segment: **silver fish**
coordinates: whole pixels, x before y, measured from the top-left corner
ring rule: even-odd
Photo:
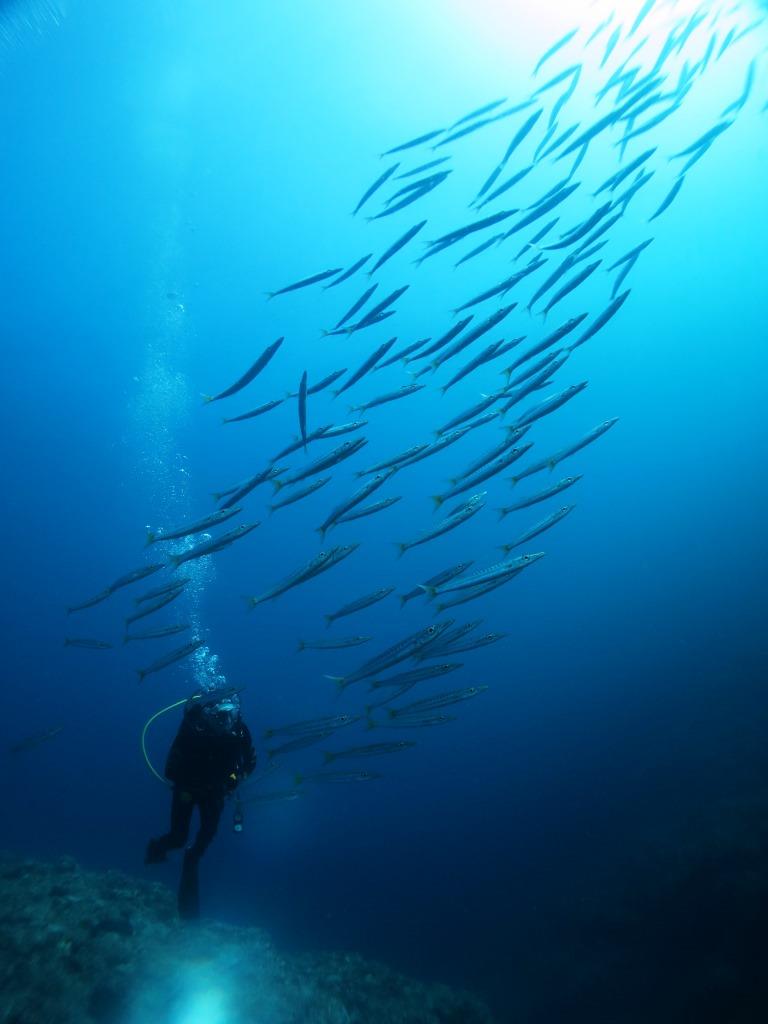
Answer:
[[[324,753],[323,764],[329,764],[337,759],[374,756],[379,756],[403,751],[415,745],[414,741],[398,741],[390,743],[381,743],[349,748],[343,750]]]
[[[230,507],[216,511],[192,523],[176,527],[154,531],[147,529],[146,546],[162,541],[181,539],[191,535],[205,531],[228,520],[243,510],[238,507]],[[156,596],[154,593],[149,596]]]
[[[372,408],[395,401],[414,394],[423,389],[425,385],[412,383],[401,386],[398,390],[380,395],[366,402],[348,407],[350,412],[360,411],[364,412]]]
[[[522,413],[514,422],[513,427],[518,428],[528,426],[537,420],[561,407],[577,395],[587,387],[587,381],[583,381],[577,384],[569,386],[561,392],[546,399]]]
[[[251,609],[268,600],[273,600],[290,589],[326,571],[343,560],[357,550],[358,544],[333,547],[327,551],[322,551],[305,565],[262,594],[246,597],[247,606]]]
[[[434,665],[426,666],[401,672],[389,677],[374,680],[371,684],[371,690],[393,687],[397,688],[434,678],[444,675],[463,667],[460,663],[441,663]]]
[[[471,327],[467,334],[459,337],[454,344],[441,352],[431,365],[436,369],[480,338],[503,322],[516,307],[517,303],[512,303],[498,309],[483,321]]]
[[[547,304],[543,312],[544,318],[549,313],[554,306],[560,302],[563,298],[582,284],[600,265],[602,261],[598,260],[588,265],[572,277],[568,279],[564,285],[557,291]]]
[[[322,331],[323,335],[329,335],[341,330],[346,323],[362,308],[378,287],[377,282],[368,288],[337,323],[332,330]]]
[[[258,527],[261,524],[257,521],[251,524],[242,524],[234,529],[218,537],[195,546],[186,551],[169,555],[169,566],[175,569],[186,562],[215,553],[229,546]]]
[[[53,738],[61,732],[63,728],[62,726],[57,726],[29,736],[11,745],[8,749],[10,753],[14,754],[27,752],[35,748],[48,740]]]
[[[305,369],[300,380],[298,395],[298,414],[300,433],[305,452],[307,447],[307,372]]]
[[[453,265],[457,267],[479,255],[486,250],[500,241],[503,237],[503,233],[499,233],[486,240],[466,254]]]
[[[101,650],[112,649],[113,645],[112,643],[96,639],[88,638],[74,638],[66,637],[64,640],[64,646],[69,646],[92,650]]]
[[[480,401],[457,414],[435,431],[439,437],[461,427],[462,435],[469,428],[460,426],[483,413],[506,395],[506,388],[484,395]]]
[[[463,311],[498,295],[504,296],[521,281],[546,263],[546,258],[537,255],[525,267],[470,299],[452,311],[455,315]]]
[[[540,107],[522,125],[509,144],[502,160],[502,164],[506,164],[515,151],[528,135],[542,115],[543,111]]]
[[[407,458],[402,460],[399,464],[398,469],[411,465],[426,458],[438,453],[459,440],[469,431],[470,427],[466,426],[445,433],[441,435],[432,443],[428,444],[424,450]]]
[[[443,493],[433,496],[433,500],[436,510],[448,499],[454,497],[486,481],[506,469],[520,458],[532,447],[531,443],[516,446],[482,467],[470,476],[462,480],[458,480],[450,489]]]
[[[479,686],[472,686],[422,699],[400,708],[392,708],[388,710],[388,718],[408,717],[423,714],[429,711],[437,710],[473,698],[488,690],[487,684]]]
[[[191,581],[189,577],[177,577],[164,585],[146,592],[138,597],[134,598],[134,603],[138,605],[162,596],[178,589],[182,589],[188,585]]]
[[[360,477],[380,472],[389,468],[395,468],[400,464],[424,451],[429,446],[426,442],[412,446],[400,453],[366,469],[356,471],[356,476]]]
[[[437,158],[404,173],[396,176],[395,180],[399,180],[415,176],[444,163],[451,158],[447,156],[445,157]]]
[[[557,464],[597,439],[605,433],[618,421],[618,417],[614,417],[603,422],[588,432],[575,442],[532,465],[526,467],[515,474],[510,479],[513,486],[520,480],[546,468],[553,469]]]
[[[342,649],[359,646],[370,641],[373,637],[360,635],[343,638],[328,638],[309,641],[299,640],[298,642],[297,651],[310,650],[329,650]]]
[[[522,555],[512,559],[508,559],[479,570],[468,576],[455,579],[439,587],[427,587],[426,591],[430,599],[449,593],[470,589],[516,574],[522,569],[526,568],[543,557],[545,552],[536,552]],[[444,647],[452,646],[454,641],[445,637],[439,646]]]
[[[490,632],[481,636],[469,639],[461,643],[444,647],[432,654],[428,654],[427,657],[448,655],[465,651],[474,650],[493,644],[505,638],[509,634],[503,633]],[[514,574],[510,574],[495,583],[505,583],[511,578]],[[490,587],[491,583],[486,586]]]
[[[545,62],[546,62],[575,37],[578,31],[578,27],[568,32],[554,43],[541,57],[534,68],[533,74],[534,78]]]
[[[248,412],[232,417],[222,419],[222,424],[234,423],[243,421],[261,416],[279,406],[283,403],[284,399],[276,399],[268,402]]]
[[[569,352],[583,344],[605,326],[617,313],[630,294],[630,289],[626,291],[614,299],[605,310],[603,310],[578,338],[567,348]]]
[[[369,253],[359,259],[343,273],[337,277],[329,284],[324,286],[324,290],[335,287],[347,280],[369,260],[373,254]]]
[[[152,630],[148,630],[141,633],[126,633],[123,640],[124,645],[132,641],[164,638],[165,637],[183,632],[191,628],[190,624],[184,622],[183,624],[171,625]]]
[[[534,101],[530,100],[524,103],[495,115],[477,120],[454,131],[435,145],[431,147],[434,150],[475,132],[489,125],[497,122],[511,116],[519,110],[528,106]]]
[[[453,386],[465,378],[477,368],[505,354],[524,340],[525,336],[521,336],[505,343],[501,341],[493,343],[467,363],[440,389],[443,396]]]
[[[400,163],[396,163],[386,169],[373,183],[364,193],[353,212],[355,216],[370,197],[378,190],[399,167]]]
[[[453,230],[429,243],[429,249],[419,262],[423,262],[424,260],[461,240],[469,235],[487,228],[503,221],[517,213],[517,209],[504,210]]]
[[[405,285],[397,288],[373,307],[361,320],[346,329],[346,334],[351,334],[373,324],[380,321],[380,319],[386,310],[409,289],[410,285]]]
[[[262,470],[236,487],[234,491],[230,492],[221,506],[221,510],[226,510],[232,508],[243,498],[253,491],[256,487],[274,479],[285,471],[285,467],[276,466],[274,463],[270,463]]]
[[[426,645],[438,638],[452,626],[453,622],[450,619],[440,623],[434,623],[398,641],[383,651],[369,659],[358,668],[345,676],[325,675],[329,679],[335,681],[340,690],[351,684],[369,678],[409,658],[417,656],[419,651]]]
[[[612,193],[617,187],[620,184],[636,170],[642,167],[653,155],[658,147],[654,147],[645,151],[623,168],[604,181],[593,194],[595,197],[608,188]]]
[[[397,719],[383,722],[375,722],[370,718],[368,728],[373,728],[379,726],[401,728],[418,728],[435,726],[445,724],[456,720],[455,716],[439,715],[420,715],[416,713],[409,716],[398,717]]]
[[[268,299],[287,293],[302,289],[339,274],[344,269],[341,267],[329,269],[324,271],[299,280],[276,290],[267,292]]]
[[[659,206],[649,219],[649,223],[657,218],[671,205],[681,188],[685,179],[685,175],[681,175],[675,182]]]
[[[403,235],[396,240],[382,255],[368,274],[371,276],[422,230],[428,221],[423,220],[412,227]]]
[[[356,383],[372,369],[376,364],[389,350],[397,339],[393,338],[378,347],[362,364],[341,387],[334,392],[334,397],[338,397]]]
[[[554,512],[525,531],[511,542],[500,546],[501,549],[506,555],[515,548],[525,543],[554,526],[569,514],[575,507],[575,505],[566,505],[561,507]]]
[[[462,562],[450,567],[431,577],[422,585],[418,585],[410,591],[405,594],[400,596],[401,607],[414,598],[423,596],[424,592],[424,587],[433,586],[438,586],[464,573],[473,564],[472,560],[467,562]]]
[[[528,428],[507,427],[505,431],[505,436],[501,442],[472,461],[466,468],[448,480],[452,485],[457,483],[461,480],[465,479],[500,457],[517,443],[527,432]]]
[[[525,498],[521,499],[517,502],[499,509],[498,510],[500,519],[504,518],[511,513],[538,503],[556,495],[566,489],[572,486],[582,478],[583,474],[580,474],[566,477],[549,487]]]
[[[407,360],[408,363],[426,358],[447,345],[468,325],[474,316],[470,315],[455,324],[431,345],[414,356]]]
[[[544,216],[563,202],[580,187],[580,182],[575,182],[571,184],[565,185],[546,200],[534,205],[532,209],[510,228],[505,232],[505,238],[509,237]]]
[[[204,395],[204,401],[208,403],[220,400],[238,392],[259,375],[271,360],[285,340],[281,337],[267,347],[247,371],[233,384],[218,394],[213,396]]]
[[[396,352],[375,367],[376,372],[399,361],[407,362],[409,356],[420,349],[430,341],[430,338],[425,338],[412,343]]]
[[[145,602],[138,606],[138,610],[126,617],[125,622],[126,627],[130,624],[159,610],[179,597],[184,592],[185,584],[182,584],[175,589],[151,602]]]
[[[468,122],[473,120],[486,114],[497,108],[507,101],[505,97],[487,103],[463,116],[453,123],[448,130],[453,130]]]
[[[281,744],[275,747],[267,748],[266,753],[269,759],[281,754],[288,753],[308,747],[324,740],[333,735],[335,731],[333,728],[329,728],[296,737]]]
[[[143,681],[145,677],[189,656],[204,645],[204,641],[199,639],[190,642],[172,651],[161,657],[144,669],[138,669],[139,681]]]
[[[340,518],[358,505],[388,481],[394,473],[394,468],[378,473],[363,484],[349,497],[345,499],[332,510],[317,530],[323,538],[327,532]]]
[[[339,772],[329,771],[321,771],[311,774],[296,774],[295,782],[298,786],[304,782],[321,784],[325,783],[336,784],[341,784],[373,781],[381,777],[379,773],[368,771],[361,770],[357,771],[343,771]]]
[[[355,600],[341,607],[334,612],[323,615],[326,622],[326,626],[329,627],[337,619],[354,613],[377,603],[385,598],[394,591],[395,587],[391,586],[378,589]]]
[[[305,486],[291,491],[285,497],[278,501],[274,501],[269,507],[270,513],[298,501],[320,489],[330,481],[332,477],[321,477]]]
[[[445,129],[441,128],[428,132],[396,146],[382,153],[381,156],[391,155],[423,144],[444,133]]]
[[[350,522],[383,511],[397,503],[401,500],[401,496],[393,496],[388,498],[382,499],[372,504],[355,509],[338,518],[337,525]]]
[[[670,160],[691,154],[705,146],[709,145],[721,134],[731,126],[735,122],[732,120],[725,120],[715,125],[684,149],[673,154],[669,158]]]
[[[397,543],[398,552],[401,556],[408,550],[414,547],[425,543],[454,529],[468,520],[479,512],[485,505],[485,491],[475,495],[451,514],[441,521],[435,526],[427,530],[411,541]]]
[[[272,482],[276,492],[283,487],[299,482],[330,468],[353,455],[367,443],[365,439],[359,437],[358,439],[345,441],[331,452],[319,458],[290,476],[282,480],[275,478]]]

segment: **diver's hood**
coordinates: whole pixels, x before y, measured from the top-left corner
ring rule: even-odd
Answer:
[[[206,729],[218,735],[234,732],[239,716],[239,702],[228,696],[216,701],[207,702],[202,708],[202,720]]]

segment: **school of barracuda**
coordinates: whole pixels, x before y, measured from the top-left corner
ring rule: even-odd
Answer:
[[[615,408],[554,449],[538,450],[535,424],[577,398],[587,386],[588,343],[611,324],[612,345],[620,342],[621,312],[631,295],[627,278],[655,240],[647,228],[685,194],[685,183],[698,161],[723,140],[752,96],[759,59],[746,60],[744,44],[764,22],[744,3],[703,3],[684,15],[677,0],[644,0],[625,21],[609,7],[592,24],[567,31],[535,63],[528,97],[494,98],[442,128],[425,127],[424,132],[383,152],[386,165],[353,206],[354,214],[401,225],[381,254],[339,255],[338,266],[314,272],[266,293],[282,303],[304,288],[339,289],[339,315],[333,326],[317,324],[321,336],[355,340],[356,354],[315,382],[303,371],[283,398],[269,398],[240,413],[229,401],[249,387],[273,360],[289,359],[290,342],[281,337],[261,348],[255,361],[236,381],[204,401],[226,403],[225,424],[249,422],[295,400],[298,436],[272,455],[253,474],[215,494],[220,508],[194,521],[151,530],[146,545],[166,553],[67,609],[72,614],[105,601],[118,590],[161,572],[168,580],[140,595],[125,622],[125,642],[144,643],[193,630],[188,623],[145,625],[143,621],[179,599],[191,580],[175,572],[193,560],[214,555],[244,539],[260,525],[245,504],[256,488],[272,487],[271,514],[297,502],[313,502],[322,550],[246,599],[250,611],[361,555],[367,522],[403,499],[397,485],[412,467],[445,451],[451,465],[443,492],[432,496],[439,516],[414,505],[413,518],[421,525],[410,536],[393,538],[393,559],[452,531],[458,552],[462,526],[477,515],[487,519],[488,556],[483,566],[459,560],[414,583],[399,599],[405,615],[425,606],[433,617],[383,648],[369,635],[323,635],[298,639],[298,649],[331,652],[370,644],[374,652],[342,676],[327,669],[329,700],[349,687],[360,697],[356,711],[272,727],[265,732],[269,776],[281,757],[323,742],[328,746],[317,771],[294,775],[292,788],[257,793],[253,800],[293,799],[310,784],[368,782],[380,774],[348,763],[411,749],[413,738],[345,744],[343,730],[349,728],[414,730],[451,723],[455,717],[441,713],[485,691],[477,682],[398,704],[406,693],[466,667],[452,658],[501,641],[506,634],[482,631],[482,619],[445,618],[443,613],[509,585],[546,554],[529,546],[572,514],[574,503],[558,504],[585,487],[577,458],[571,475],[549,474],[609,431],[618,422]],[[378,463],[366,465],[364,429],[382,429],[383,420],[332,422],[333,401],[373,373],[386,384],[350,411],[361,416],[392,403],[427,402],[471,376],[478,394],[466,409]],[[456,275],[457,304],[452,311],[434,311],[434,336],[403,342],[394,336],[365,347],[365,333],[383,323],[394,329],[398,301],[418,284],[418,266],[435,257],[451,270],[482,259],[489,284],[476,295],[463,295]],[[480,132],[498,141],[498,159],[467,199],[472,212],[436,226],[427,216],[406,226],[402,219],[444,184]],[[735,54],[746,70],[741,91],[702,127],[683,115],[686,101],[726,53]],[[325,611],[327,627],[377,603],[392,599],[395,587],[386,584]],[[322,500],[335,468],[353,459],[360,485],[332,505]],[[205,641],[196,636],[142,665],[140,680],[194,654]],[[600,271],[606,282],[605,301],[596,308],[579,307],[580,287]],[[679,145],[668,150],[653,144],[655,129],[677,115]],[[477,428],[488,441],[487,449],[466,465],[460,441]],[[585,120],[568,118],[580,85],[594,94],[593,113]],[[391,261],[403,281],[386,295],[374,278]],[[113,647],[105,640],[71,636],[66,645],[98,651]],[[610,249],[616,224],[637,237],[629,248]],[[531,314],[550,315],[562,303],[570,315],[542,329]],[[593,181],[588,158],[597,149],[610,175]],[[325,544],[345,524],[354,524],[359,540]],[[508,517],[545,505],[538,518],[510,527]],[[215,529],[241,514],[247,520],[220,533]],[[570,214],[577,199],[588,203],[588,214]],[[186,542],[177,552],[166,549],[175,541]],[[516,485],[535,476],[526,492]]]

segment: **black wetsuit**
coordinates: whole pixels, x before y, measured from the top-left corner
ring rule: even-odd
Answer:
[[[194,842],[185,852],[179,896],[179,910],[183,917],[197,917],[199,912],[197,868],[200,859],[216,833],[226,797],[255,768],[256,758],[249,729],[238,715],[231,729],[221,732],[212,727],[202,706],[194,704],[188,707],[168,754],[164,774],[173,784],[170,831],[161,837],[150,840],[145,859],[148,864],[164,861],[169,850],[181,848],[187,842],[193,810],[197,806],[200,816],[200,826]]]

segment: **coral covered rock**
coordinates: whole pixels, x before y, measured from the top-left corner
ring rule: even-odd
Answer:
[[[491,1024],[490,1013],[476,998],[441,985],[426,985],[404,977],[383,966],[352,955],[316,954],[292,958],[278,954],[263,931],[209,922],[186,926],[176,918],[174,894],[159,884],[142,883],[115,872],[100,874],[83,871],[69,858],[51,864],[8,858],[0,860],[0,1024],[263,1024]]]

